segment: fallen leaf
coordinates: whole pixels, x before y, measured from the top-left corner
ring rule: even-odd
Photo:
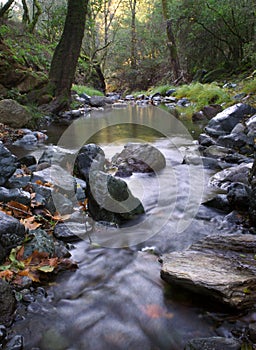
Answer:
[[[142,312],[148,316],[149,317],[154,319],[161,318],[173,318],[174,315],[173,314],[168,312],[163,308],[160,306],[156,304],[149,304],[141,307]]]

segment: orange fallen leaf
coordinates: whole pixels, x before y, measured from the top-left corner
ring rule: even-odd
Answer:
[[[30,216],[30,217],[23,219],[20,220],[20,221],[27,229],[34,230],[41,226],[42,224],[35,221],[35,216]]]
[[[13,272],[12,271],[8,269],[9,270],[1,271],[0,274],[0,278],[3,278],[9,281],[10,280],[11,280],[13,276]]]
[[[174,316],[173,314],[168,312],[163,308],[160,306],[156,304],[149,304],[141,307],[142,312],[148,316],[149,317],[154,319],[161,318],[171,318]]]

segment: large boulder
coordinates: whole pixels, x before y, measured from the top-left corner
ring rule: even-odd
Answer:
[[[208,134],[215,137],[226,135],[230,133],[235,126],[235,125],[244,120],[245,121],[250,116],[256,113],[256,109],[246,104],[238,103],[226,109],[219,113],[213,118],[210,121],[205,129]]]
[[[15,171],[17,168],[17,159],[0,141],[0,186],[3,186],[12,175]]]
[[[163,169],[166,165],[165,157],[158,149],[146,143],[127,143],[121,153],[116,154],[112,159],[113,165],[118,167],[117,176],[125,176],[130,175],[135,172],[144,173],[155,172]]]
[[[32,118],[31,114],[21,105],[17,102],[13,100],[9,99],[5,99],[0,101],[0,122],[14,128],[20,128],[26,126],[28,123]]]
[[[8,255],[13,247],[14,247],[22,243],[25,237],[25,227],[16,219],[0,211],[0,263],[2,263]]]
[[[232,234],[227,236],[219,235],[209,236],[194,244],[188,249],[184,251],[167,254],[162,257],[163,263],[161,271],[161,277],[170,284],[186,288],[200,294],[205,295],[231,307],[239,309],[249,309],[255,307],[256,293],[256,263],[255,259],[256,239],[255,235],[246,234],[242,235],[236,234]]]
[[[14,294],[12,289],[9,284],[4,281],[0,278],[0,324],[9,325],[12,320],[14,311],[15,309],[16,302]]]

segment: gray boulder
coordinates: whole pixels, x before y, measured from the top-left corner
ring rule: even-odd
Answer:
[[[230,133],[235,126],[235,125],[244,120],[244,121],[250,116],[256,113],[256,109],[246,104],[238,103],[226,109],[219,113],[213,118],[210,121],[205,129],[208,134],[215,137],[226,135]]]
[[[61,167],[57,165],[51,165],[53,166],[47,168],[40,171],[37,171],[33,173],[31,181],[33,183],[37,183],[35,182],[40,181],[44,184],[45,183],[49,183],[53,185],[53,187],[63,194],[72,195],[75,193],[76,189],[76,182],[73,176]]]
[[[239,211],[242,210],[248,210],[251,194],[251,189],[246,185],[242,183],[233,183],[228,187],[227,192],[227,198],[229,203],[233,210],[234,209]]]
[[[73,162],[74,154],[71,152],[65,149],[58,146],[51,146],[46,149],[41,156],[38,161],[38,164],[47,164],[51,165],[52,164],[61,166],[65,168],[65,166],[66,168],[68,163],[72,163]]]
[[[235,182],[244,183],[242,184],[248,185],[248,177],[250,170],[252,166],[252,163],[242,163],[242,164],[232,167],[223,170],[217,173],[210,178],[210,183],[212,186],[220,188],[226,190],[230,185],[231,184]]]
[[[12,289],[9,284],[4,281],[0,278],[0,324],[9,325],[13,318],[14,309],[15,311],[16,302],[14,294]]]
[[[113,100],[111,98],[102,96],[92,96],[89,101],[89,105],[93,107],[103,107],[107,105],[113,104]]]
[[[30,193],[17,188],[9,189],[8,189],[4,187],[0,187],[0,202],[4,202],[6,203],[10,201],[15,201],[25,205],[30,205]]]
[[[0,101],[0,122],[14,128],[20,128],[26,125],[32,118],[31,114],[24,107],[14,100],[9,99],[5,99]]]
[[[1,141],[0,143],[0,186],[3,186],[15,171],[17,168],[17,159],[2,143]]]
[[[0,263],[2,263],[9,254],[12,248],[22,243],[25,237],[25,227],[16,219],[0,211]]]
[[[135,172],[144,173],[155,172],[163,169],[166,165],[165,157],[158,149],[146,143],[129,143],[125,145],[123,150],[112,158],[113,165],[119,167],[116,175],[120,177],[130,175]]]
[[[254,258],[256,246],[256,239],[255,235],[246,234],[242,235],[238,234],[226,235],[228,236],[218,235],[209,236],[194,244],[187,250],[180,252],[175,252],[164,255],[162,259],[163,263],[161,271],[161,277],[166,281],[171,284],[183,287],[192,291],[212,298],[231,307],[238,309],[249,309],[255,307],[256,289],[256,262]]]

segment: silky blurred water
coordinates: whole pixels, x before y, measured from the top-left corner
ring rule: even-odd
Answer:
[[[48,288],[48,297],[30,304],[22,320],[16,322],[13,329],[14,334],[23,334],[25,341],[24,350],[36,348],[43,350],[89,350],[142,349],[181,350],[188,340],[197,337],[207,337],[215,334],[214,323],[208,312],[216,308],[210,304],[184,291],[169,287],[160,277],[161,266],[157,258],[163,253],[185,249],[192,243],[218,230],[214,219],[216,212],[199,204],[208,196],[210,191],[207,185],[210,173],[203,170],[200,160],[194,165],[182,164],[184,156],[189,154],[198,157],[197,146],[190,133],[180,122],[166,113],[155,108],[135,108],[91,113],[68,126],[53,125],[48,129],[49,142],[68,149],[80,148],[81,144],[95,142],[103,148],[108,159],[121,150],[126,141],[149,142],[163,153],[166,159],[166,168],[155,174],[136,174],[126,180],[133,194],[140,198],[146,210],[145,216],[141,222],[132,224],[119,230],[97,230],[91,234],[92,245],[87,238],[76,244],[72,252],[72,257],[78,264],[79,268],[75,271],[61,274],[54,285]]]

